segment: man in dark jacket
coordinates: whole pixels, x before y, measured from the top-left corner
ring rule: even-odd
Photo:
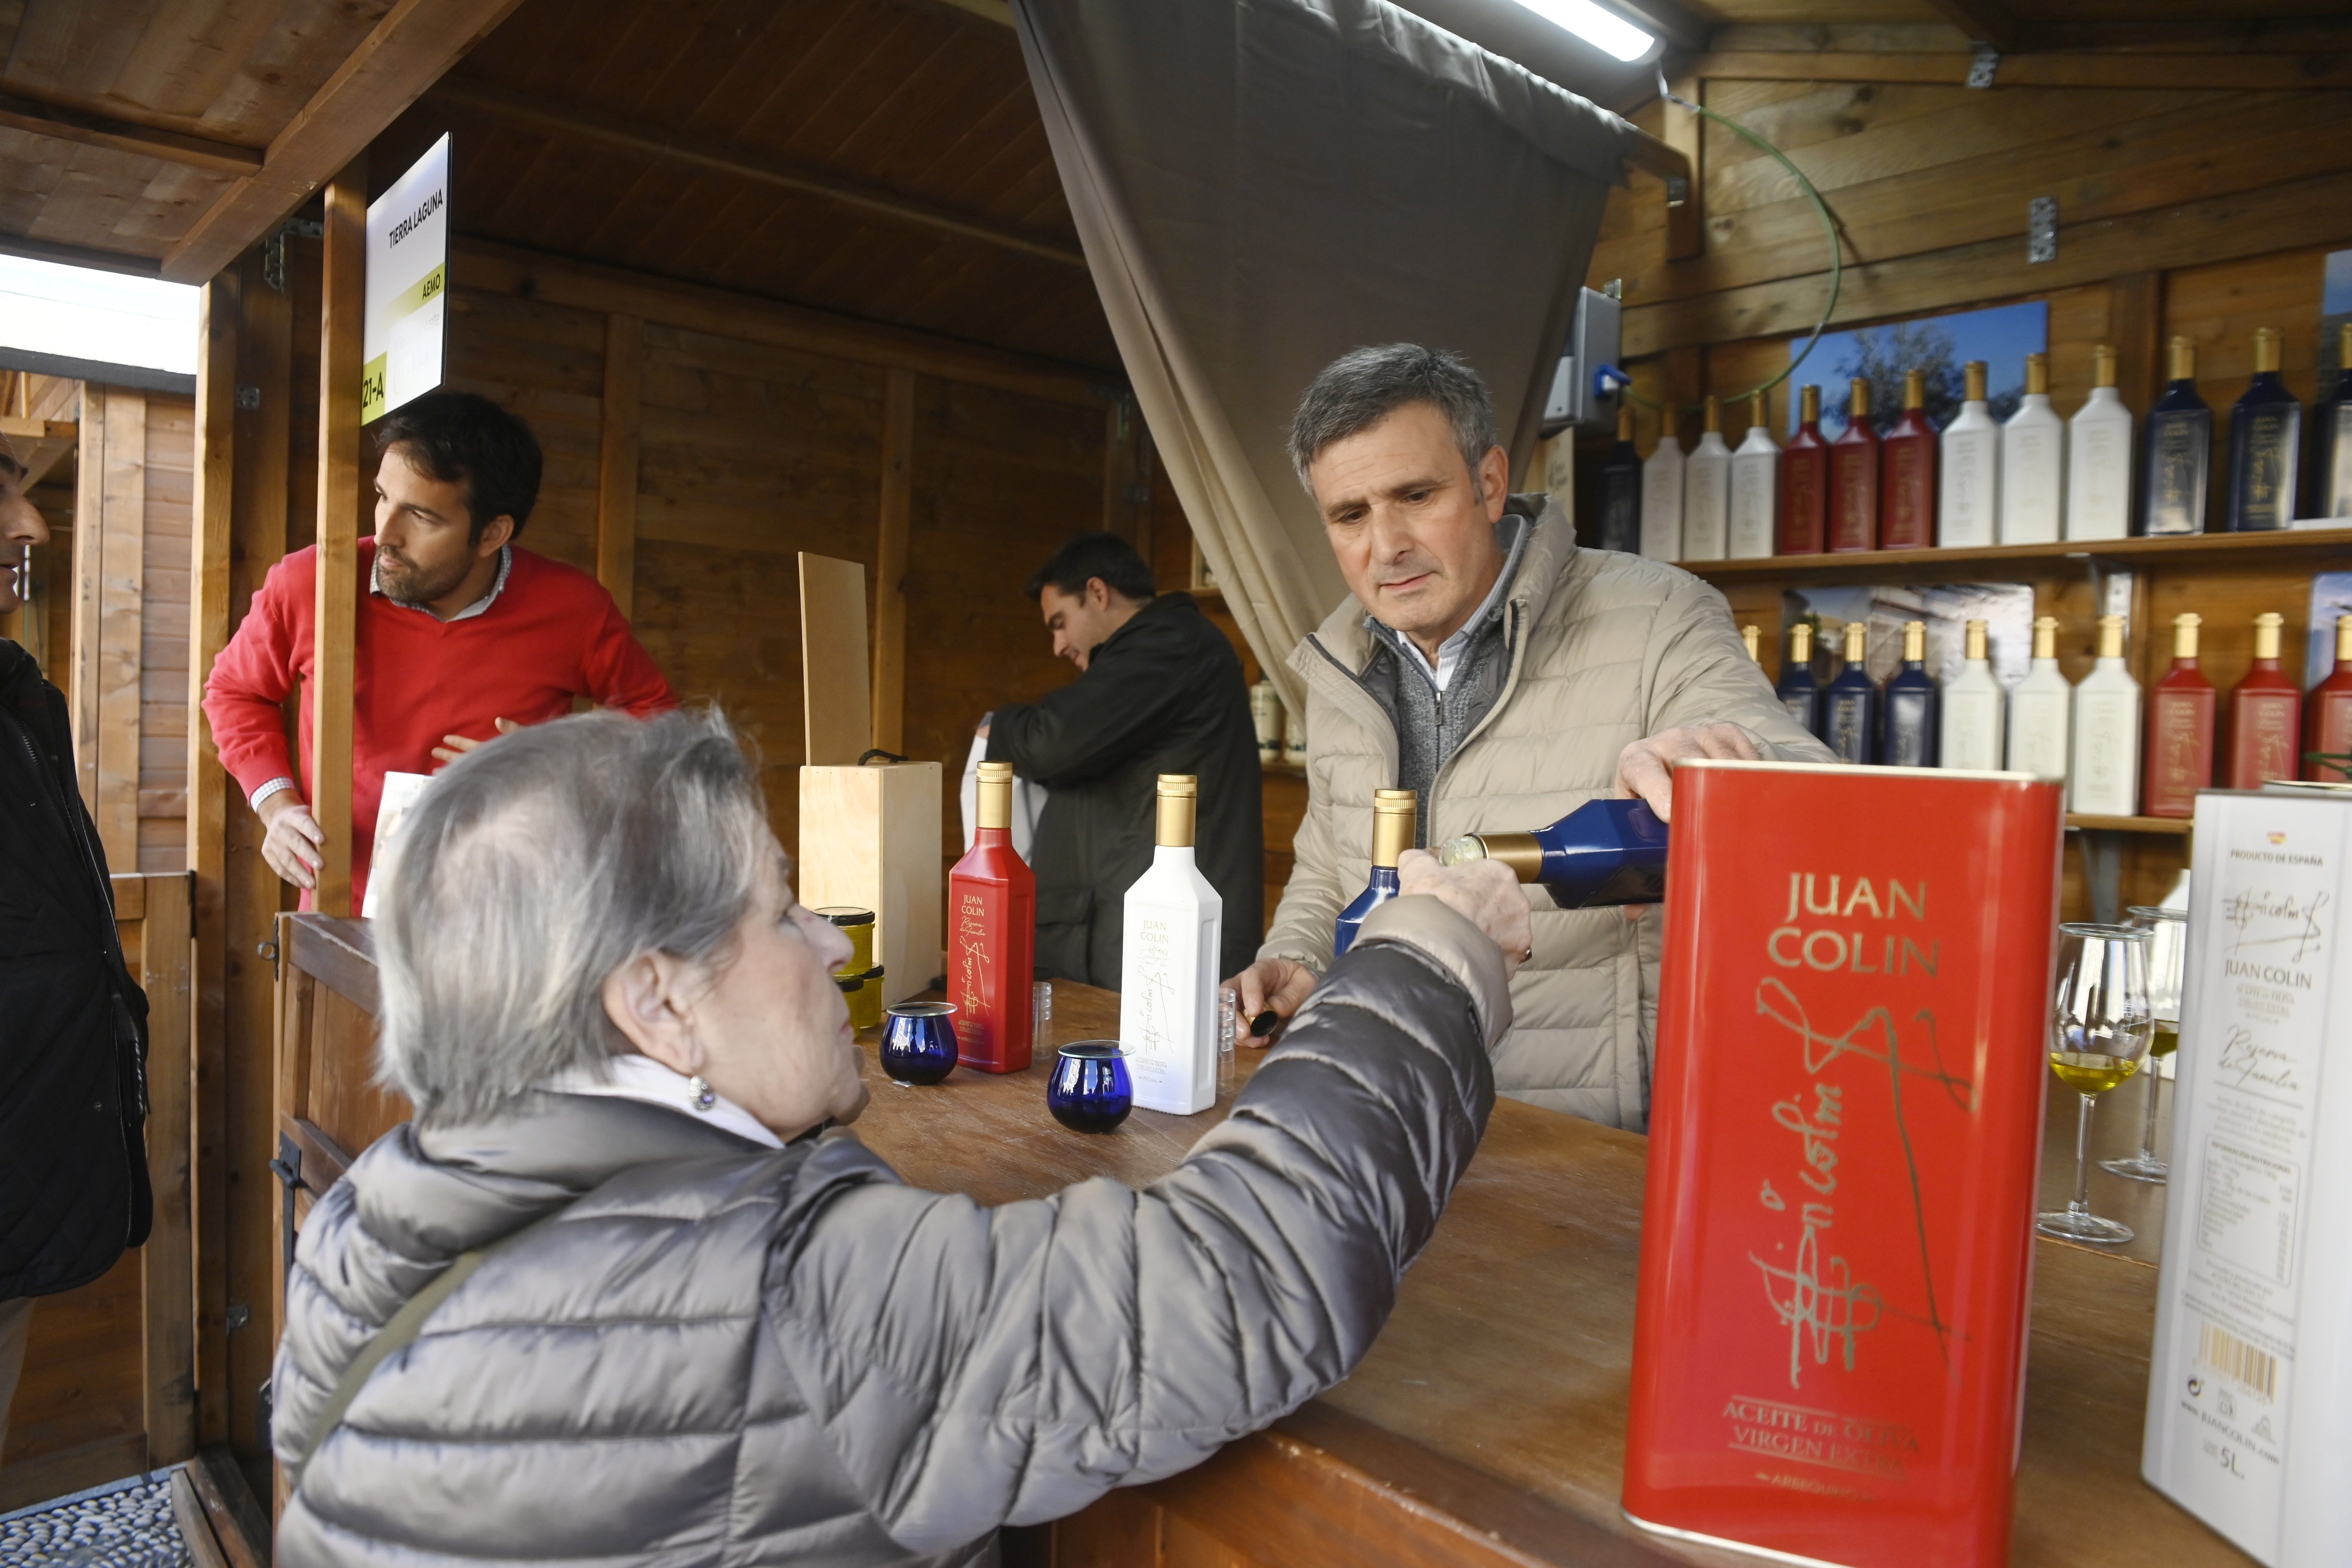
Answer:
[[[1055,652],[1078,666],[1081,679],[1032,704],[1007,704],[991,715],[987,756],[1050,791],[1036,828],[1033,868],[1037,879],[1036,973],[1117,990],[1121,979],[1124,895],[1153,859],[1156,775],[1190,773],[1199,778],[1196,863],[1223,900],[1220,973],[1234,973],[1251,962],[1263,931],[1264,869],[1260,763],[1243,668],[1230,643],[1185,592],[1155,595],[1150,569],[1127,542],[1100,531],[1075,538],[1057,551],[1027,585],[1055,640]]]
[[[146,998],[126,970],[117,936],[102,848],[79,793],[64,700],[21,646],[0,638],[0,1437],[21,1366],[32,1298],[70,1289],[98,1278],[148,1235],[152,1208],[143,1145]],[[0,615],[20,607],[30,547],[48,542],[47,524],[22,492],[26,471],[0,436]]]

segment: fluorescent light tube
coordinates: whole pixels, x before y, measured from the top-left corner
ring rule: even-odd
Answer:
[[[1655,44],[1654,37],[1590,0],[1516,0],[1520,5],[1620,60],[1631,63],[1645,57]]]

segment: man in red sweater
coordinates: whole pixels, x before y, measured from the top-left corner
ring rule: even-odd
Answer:
[[[358,542],[361,596],[356,614],[352,887],[354,913],[362,900],[385,772],[425,773],[507,730],[567,714],[580,697],[645,717],[678,702],[607,592],[590,575],[514,545],[538,496],[542,456],[522,420],[480,395],[440,391],[415,400],[380,423],[374,537]],[[265,859],[313,906],[324,835],[309,810],[311,704],[299,704],[299,777],[284,736],[281,703],[312,671],[317,551],[305,547],[275,565],[207,679],[204,706],[220,757],[266,825]]]

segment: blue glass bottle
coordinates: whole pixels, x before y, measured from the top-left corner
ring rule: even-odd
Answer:
[[[1861,621],[1848,622],[1844,633],[1844,667],[1824,691],[1821,736],[1842,763],[1864,763],[1875,762],[1879,696],[1878,684],[1870,678],[1866,666],[1866,626]]]
[[[2231,532],[2283,530],[2292,526],[2300,456],[2302,405],[2284,383],[2280,371],[2280,335],[2274,328],[2262,328],[2255,334],[2254,374],[2248,390],[2232,407],[2226,526]]]
[[[2134,531],[2140,535],[2196,535],[2204,531],[2213,415],[2196,390],[2194,341],[2187,336],[2175,336],[2170,344],[2170,384],[2147,416],[2141,488],[2141,503]]]
[[[2313,453],[2309,516],[2338,519],[2352,517],[2352,320],[2339,325],[2338,341],[2339,371],[2332,395],[2314,408]]]
[[[1886,766],[1937,767],[1940,731],[1939,689],[1926,668],[1926,623],[1914,621],[1905,624],[1903,665],[1890,679],[1883,691],[1882,742],[1878,760]]]
[[[1410,790],[1378,790],[1375,796],[1370,878],[1368,885],[1337,919],[1334,938],[1334,958],[1347,952],[1360,931],[1362,922],[1377,908],[1398,896],[1400,884],[1397,867],[1402,852],[1414,845],[1417,812],[1417,793]]]
[[[1776,691],[1790,718],[1817,738],[1822,731],[1822,689],[1811,668],[1813,625],[1801,622],[1791,629],[1789,651]]]
[[[1629,401],[1620,406],[1617,442],[1600,469],[1601,494],[1598,544],[1601,549],[1638,554],[1640,551],[1643,466],[1633,443],[1633,412]]]
[[[1508,865],[1520,882],[1543,885],[1556,907],[1570,910],[1662,901],[1664,895],[1668,829],[1645,803],[1636,800],[1597,799],[1586,803],[1549,826],[1528,833],[1488,833],[1453,839],[1437,852],[1446,866],[1485,858]]]

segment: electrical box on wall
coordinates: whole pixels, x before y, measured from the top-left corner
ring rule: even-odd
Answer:
[[[1621,352],[1622,303],[1617,297],[1587,288],[1581,290],[1570,336],[1557,367],[1539,431],[1547,438],[1571,427],[1600,435],[1614,431],[1618,399],[1613,386],[1604,386],[1598,378],[1601,368],[1616,366]]]

